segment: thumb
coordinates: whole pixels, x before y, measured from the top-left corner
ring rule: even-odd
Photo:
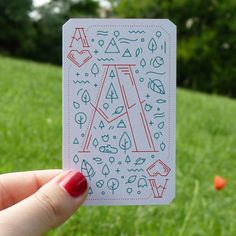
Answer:
[[[61,224],[71,216],[75,211],[84,201],[87,195],[88,184],[85,178],[80,172],[74,171],[69,171],[61,174],[56,177],[42,187],[35,193],[17,204],[2,211],[1,212],[1,224],[10,232],[9,235],[40,235],[52,228]]]

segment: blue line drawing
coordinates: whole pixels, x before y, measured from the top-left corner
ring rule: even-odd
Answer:
[[[99,30],[98,32],[97,30],[97,35],[102,36],[108,36],[108,31],[103,31]]]
[[[120,120],[120,121],[117,126],[117,128],[126,128],[126,126],[123,120]]]
[[[73,142],[73,144],[79,144],[79,142],[77,138],[75,138]]]
[[[86,103],[84,104],[87,105],[90,101],[91,99],[89,94],[87,90],[85,89],[81,97],[82,102]]]
[[[88,80],[81,80],[83,81],[75,80],[77,81],[73,80],[73,81],[76,85],[77,83],[82,84],[82,83],[85,84],[87,83],[90,84],[90,81]]]
[[[113,139],[116,139],[116,136],[114,134]]]
[[[88,77],[89,75],[89,73],[85,73],[85,76]]]
[[[121,165],[123,163],[120,161],[119,160],[118,165]]]
[[[77,71],[76,75],[79,76],[80,75]]]
[[[127,42],[134,42],[139,40],[137,39],[131,39],[125,38],[120,38],[118,41],[122,42],[120,41]]]
[[[113,83],[111,83],[108,90],[106,95],[106,99],[110,100],[111,102],[112,104],[114,99],[118,99],[118,96],[114,86]]]
[[[95,148],[99,145],[99,143],[97,139],[98,138],[94,138],[93,142],[92,143]]]
[[[145,42],[145,39],[143,38],[142,37],[140,41],[142,42]]]
[[[98,86],[96,82],[94,85],[94,87],[97,87]]]
[[[100,146],[99,149],[99,151],[103,153],[107,153],[116,154],[118,151],[118,149],[114,147],[109,144],[105,146]]]
[[[129,186],[126,190],[129,195],[132,193],[133,189],[130,187]]]
[[[155,101],[159,104],[166,103],[166,100],[162,99],[159,99]]]
[[[117,172],[118,175],[120,171],[120,169],[117,168],[115,171]]]
[[[127,44],[131,44],[130,43],[126,41],[121,41],[123,42],[119,42],[123,44],[123,43]]]
[[[99,180],[96,182],[96,186],[99,188],[102,188],[104,184],[104,180]]]
[[[161,142],[160,147],[161,151],[164,151],[166,146],[166,145],[162,140],[162,144]]]
[[[145,108],[144,106],[145,111],[146,111],[148,112],[152,110],[153,106],[149,104],[145,104]]]
[[[135,73],[139,73],[139,70],[135,70]]]
[[[106,111],[109,107],[109,104],[108,103],[104,103],[103,106],[103,107]]]
[[[89,162],[84,159],[82,162],[81,167],[81,172],[84,176],[89,178],[90,181],[92,177],[95,176],[96,173],[93,168],[89,163]]]
[[[132,183],[136,180],[137,176],[138,175],[134,175],[130,176],[125,184],[129,184]]]
[[[104,44],[104,40],[99,40],[98,43],[98,44],[101,48]]]
[[[102,191],[101,194],[104,195],[105,195],[105,191]]]
[[[139,34],[137,33],[141,34],[146,32],[143,30],[142,31],[136,30],[137,31],[134,30],[130,31],[132,30],[128,31],[130,33],[134,33]]]
[[[130,149],[132,145],[129,135],[128,136],[127,132],[124,132],[121,137],[119,142],[119,146],[123,151],[124,149],[124,151],[126,155],[126,151]]]
[[[103,164],[103,162],[101,158],[99,157],[94,157],[93,160],[98,164]]]
[[[115,110],[113,114],[113,115],[122,113],[123,109],[124,111],[124,106],[118,106]]]
[[[165,117],[165,113],[163,112],[161,113],[155,113],[154,116],[155,120],[157,118],[160,118]]]
[[[80,104],[79,103],[74,101],[73,104],[73,105],[75,109],[79,109],[80,108]]]
[[[137,48],[135,52],[135,57],[138,57],[142,52],[143,54],[143,49],[141,48]]]
[[[130,157],[128,156],[130,155],[127,155],[125,161],[128,165],[131,161]]]
[[[157,51],[157,44],[155,40],[153,39],[155,38],[151,38],[148,44],[148,49],[153,53],[156,49]]]
[[[114,61],[114,59],[112,58],[99,58],[96,60],[101,61]]]
[[[115,158],[112,156],[110,158],[109,156],[109,161],[112,165],[115,161]]]
[[[156,34],[156,35],[158,38],[159,39],[162,35],[161,31],[157,31]]]
[[[109,179],[107,183],[107,187],[112,191],[112,194],[114,194],[114,192],[117,188],[118,190],[119,185],[119,181],[115,178],[110,178],[112,179]]]
[[[114,71],[115,70],[111,70],[110,74],[109,75],[109,76],[112,80],[115,76],[116,78],[116,75]]]
[[[120,51],[114,39],[115,38],[112,38],[107,47],[105,51],[105,53],[120,53]]]
[[[132,57],[132,56],[128,48],[127,48],[122,55],[122,57]]]
[[[138,188],[143,188],[148,186],[147,181],[146,179],[142,177],[142,179],[141,177],[138,181]]]
[[[155,57],[152,63],[153,67],[158,68],[164,64],[164,59],[162,57],[158,56],[156,57]]]
[[[81,137],[85,137],[85,134],[83,133],[81,133]]]
[[[91,72],[94,76],[95,78],[98,73],[99,73],[99,69],[96,63],[95,62],[91,68]]]
[[[93,191],[91,187],[89,187],[88,192],[89,195],[92,195],[93,193]]]
[[[127,169],[129,173],[130,172],[142,172],[145,171],[141,168],[142,169],[135,168],[137,169],[132,168],[131,169]]]
[[[113,33],[116,38],[119,37],[120,33],[119,31],[114,31],[114,33]]]
[[[94,51],[94,52],[96,56],[98,52],[99,54],[99,52],[96,48]]]
[[[161,131],[154,133],[154,137],[156,140],[162,135],[163,135]]]
[[[109,125],[109,130],[113,130],[114,128],[114,126],[112,124],[110,127]]]
[[[137,194],[141,194],[141,191],[137,191]]]
[[[79,158],[77,154],[75,154],[75,156],[73,157],[73,161],[76,165],[79,161]]]
[[[101,137],[104,142],[108,142],[109,140],[109,135],[107,133],[106,135],[102,135]]]
[[[82,126],[85,122],[86,124],[87,118],[87,117],[85,113],[83,112],[79,112],[75,115],[75,119],[76,123],[80,125],[80,129],[82,129]]]
[[[155,122],[151,121],[148,123],[152,126],[154,123]]]
[[[102,122],[104,121],[100,121],[99,128],[102,129],[105,127],[104,123]]]
[[[141,165],[147,160],[145,158],[144,158],[141,157],[137,158],[134,164],[135,166],[139,165]]]
[[[150,81],[148,83],[148,88],[149,88],[154,92],[161,94],[165,94],[165,90],[163,85],[161,81],[159,79],[155,79],[153,80],[149,78]]]
[[[139,79],[140,82],[144,82],[144,78],[142,77],[140,78]]]
[[[108,164],[105,164],[102,169],[102,173],[105,177],[106,179],[107,175],[109,175],[110,171],[110,170],[107,165]]]
[[[164,121],[163,121],[159,123],[158,126],[159,129],[163,129],[164,125]]]
[[[143,69],[146,65],[146,62],[144,58],[142,58],[142,60],[140,61],[140,65]]]
[[[82,88],[77,91],[77,95],[79,95],[80,91],[84,90]]]

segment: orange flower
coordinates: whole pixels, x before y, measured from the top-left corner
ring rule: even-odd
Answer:
[[[227,184],[227,180],[220,176],[215,176],[214,181],[214,186],[215,190],[219,190],[223,189],[226,185]]]

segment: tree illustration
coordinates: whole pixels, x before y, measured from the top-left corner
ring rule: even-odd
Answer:
[[[112,104],[114,99],[118,99],[118,96],[116,92],[113,84],[111,83],[109,87],[108,91],[106,95],[106,99],[110,99],[111,101]]]
[[[107,187],[111,190],[112,190],[112,194],[114,194],[114,192],[117,188],[118,190],[119,185],[119,181],[115,178],[110,178],[112,179],[109,179],[107,183]]]
[[[144,58],[142,58],[142,61],[141,59],[140,64],[142,67],[143,69],[146,65],[146,62]]]
[[[106,178],[107,176],[108,174],[109,176],[110,171],[107,165],[108,164],[105,164],[102,169],[102,173]]]
[[[85,160],[83,160],[81,166],[81,172],[84,176],[89,178],[90,181],[91,179],[96,173],[91,165]]]
[[[80,125],[80,129],[81,129],[83,124],[87,121],[87,117],[85,113],[81,112],[79,112],[75,115],[75,119],[76,123],[78,123]]]
[[[100,121],[99,128],[103,129],[105,126],[103,122],[104,121]]]
[[[153,53],[156,49],[157,51],[157,44],[155,40],[153,39],[155,38],[151,38],[151,39],[148,44],[148,49]]]
[[[96,148],[99,144],[97,139],[96,137],[93,141],[93,146]]]
[[[109,75],[110,78],[112,79],[116,76],[113,70],[112,69]]]
[[[126,153],[127,150],[131,148],[132,144],[130,138],[126,132],[124,132],[121,137],[119,143],[119,147]]]
[[[96,76],[99,72],[99,69],[96,63],[94,63],[91,69],[92,74],[96,77]]]
[[[82,95],[81,98],[81,99],[85,104],[86,106],[88,102],[90,102],[91,99],[89,94],[87,90],[85,90]]]

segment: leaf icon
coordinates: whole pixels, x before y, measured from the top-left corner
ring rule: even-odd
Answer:
[[[107,165],[108,164],[105,164],[102,169],[102,173],[106,178],[107,176],[108,174],[109,176],[110,171]]]
[[[98,145],[99,144],[97,139],[96,137],[93,141],[93,146],[96,148]]]
[[[94,157],[93,160],[98,164],[102,164],[103,163],[101,158],[99,157]]]
[[[136,175],[132,175],[134,176],[129,177],[126,183],[127,184],[128,183],[132,183],[136,180],[137,176]]]
[[[146,159],[144,158],[139,157],[138,160],[137,158],[134,164],[136,165],[140,165],[144,163]]]
[[[149,40],[148,49],[153,53],[157,48],[157,44],[155,40],[153,39],[155,38],[151,38],[150,42]]]
[[[125,106],[119,106],[114,110],[116,111],[112,114],[119,114],[123,111],[124,107]]]
[[[87,90],[85,90],[82,95],[81,98],[81,99],[85,104],[86,106],[88,102],[90,102],[91,99],[89,94]]]
[[[126,152],[126,150],[130,149],[132,145],[131,142],[130,138],[126,132],[124,132],[121,137],[119,143],[119,147]]]
[[[150,80],[148,84],[148,88],[149,88],[153,91],[160,94],[165,94],[165,92],[164,87],[162,83],[159,79],[151,80],[149,77],[149,81]]]
[[[96,174],[92,166],[85,160],[83,160],[81,166],[81,171],[84,176],[89,178],[89,180]]]

